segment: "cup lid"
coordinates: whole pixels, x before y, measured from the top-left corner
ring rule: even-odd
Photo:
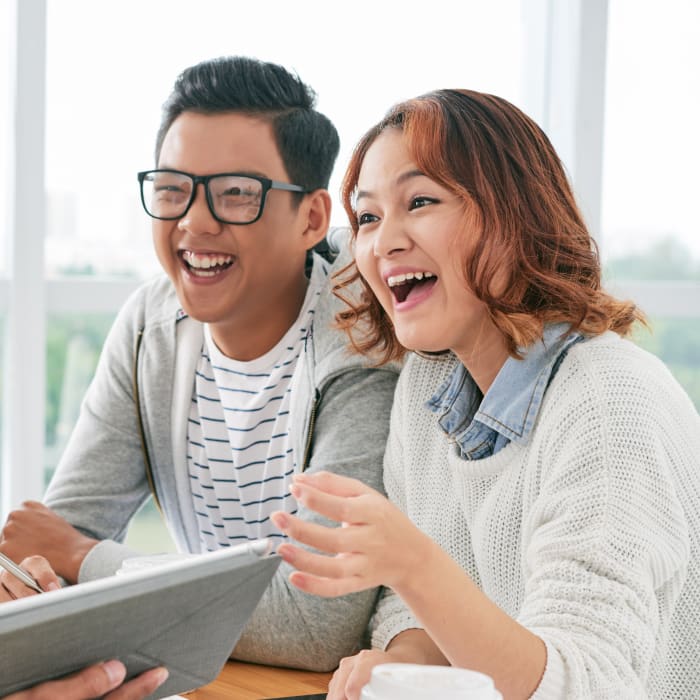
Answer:
[[[415,664],[390,663],[374,666],[369,684],[373,695],[380,698],[400,698],[404,700],[423,700],[438,697],[442,700],[502,700],[502,696],[496,689],[493,681],[488,675],[472,670],[446,666],[435,666]]]

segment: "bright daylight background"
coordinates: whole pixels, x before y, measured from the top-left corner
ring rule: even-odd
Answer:
[[[230,0],[96,2],[92,0],[47,0],[46,36],[45,183],[36,182],[36,197],[46,196],[45,281],[80,277],[96,283],[86,295],[101,295],[97,283],[108,278],[136,282],[159,271],[150,240],[150,223],[139,205],[135,172],[153,165],[153,143],[163,102],[180,70],[200,60],[234,52],[276,61],[294,70],[319,93],[318,108],[333,120],[341,134],[341,151],[331,186],[335,204],[333,224],[346,223],[337,196],[341,175],[355,140],[395,101],[439,87],[467,87],[499,94],[541,119],[535,95],[554,89],[530,59],[537,51],[548,9],[573,0],[434,0],[430,2],[357,0],[344,6],[315,0],[239,4]],[[700,4],[694,0],[609,0],[600,240],[609,282],[642,290],[654,300],[667,282],[696,284],[700,281],[700,236],[696,204],[700,190]],[[59,308],[47,303],[46,342],[44,482],[50,477],[73,424],[103,340],[119,304]],[[676,302],[685,286],[654,312],[654,334],[640,334],[639,341],[664,358],[700,407],[700,312],[679,317]],[[12,137],[11,63],[5,47],[13,45],[14,27],[10,0],[0,0],[0,97],[0,150],[0,239],[6,247],[10,239],[11,170],[3,154]],[[132,531],[132,542],[150,551],[170,548],[151,506],[145,508]],[[11,270],[1,256],[0,278],[16,279],[23,270]],[[0,329],[2,333],[9,293],[0,288]]]

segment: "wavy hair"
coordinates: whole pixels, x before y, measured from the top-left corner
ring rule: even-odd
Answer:
[[[518,348],[527,347],[541,337],[545,322],[569,322],[571,329],[593,336],[611,330],[626,336],[635,322],[646,320],[633,302],[615,299],[601,288],[601,269],[597,246],[585,225],[558,155],[540,127],[519,109],[500,97],[468,90],[440,90],[396,104],[357,144],[343,179],[341,197],[355,238],[359,229],[353,200],[365,155],[379,135],[387,129],[401,129],[411,157],[424,174],[462,199],[465,212],[475,210],[481,225],[464,245],[462,270],[470,291],[487,306],[490,318],[505,337],[510,356],[519,357]],[[337,326],[347,331],[355,351],[375,355],[381,363],[401,358],[405,351],[397,339],[390,319],[353,263],[336,273],[334,292],[348,307],[336,315]],[[360,295],[349,298],[349,285],[360,279]]]

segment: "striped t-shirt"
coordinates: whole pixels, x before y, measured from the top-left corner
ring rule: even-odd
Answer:
[[[281,509],[294,514],[298,508],[288,489],[297,464],[289,433],[290,386],[300,353],[311,324],[323,277],[315,267],[299,317],[278,344],[262,357],[248,362],[237,361],[223,355],[213,341],[209,327],[205,324],[205,339],[197,367],[188,427],[187,454],[192,497],[199,528],[202,551],[210,551],[246,540],[270,537],[277,543],[284,538],[268,518],[273,511]]]

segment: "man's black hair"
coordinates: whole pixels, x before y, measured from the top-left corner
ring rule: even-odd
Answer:
[[[280,65],[242,56],[231,56],[207,60],[185,69],[176,80],[173,90],[163,106],[163,115],[157,136],[155,154],[157,164],[165,135],[177,117],[187,111],[208,114],[232,112],[248,114],[269,120],[284,165],[291,182],[302,186],[308,191],[327,187],[339,149],[338,133],[329,119],[314,109],[317,94],[296,76]]]

